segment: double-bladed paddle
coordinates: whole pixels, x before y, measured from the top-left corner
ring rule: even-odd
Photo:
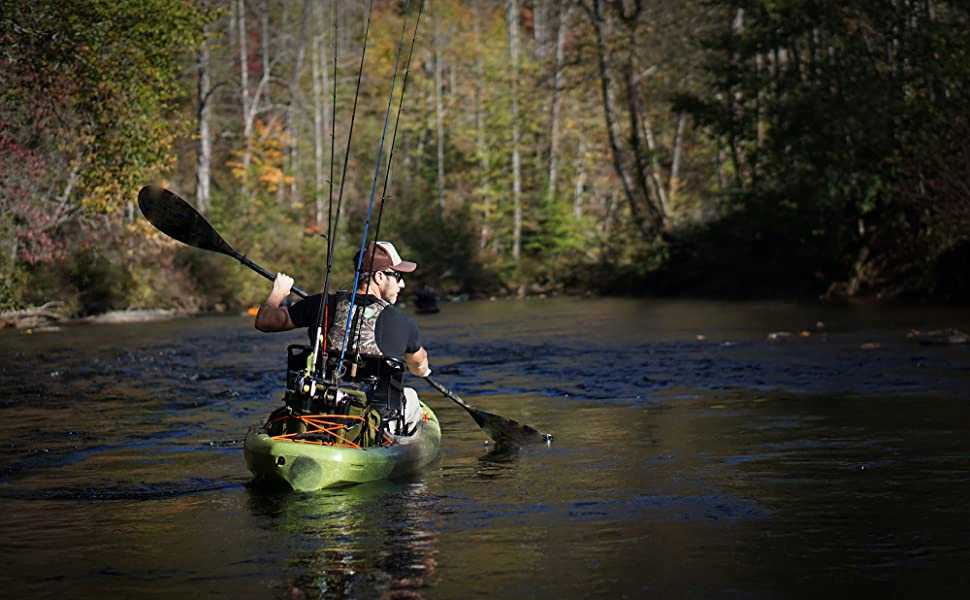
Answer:
[[[148,221],[159,230],[174,239],[192,247],[224,254],[233,258],[271,281],[275,279],[275,275],[252,261],[232,248],[215,230],[198,211],[175,193],[155,185],[147,185],[139,192],[138,201],[139,207]],[[534,443],[546,443],[552,440],[552,435],[546,434],[519,422],[475,408],[429,376],[424,379],[434,388],[466,410],[473,418],[483,431],[499,444],[523,445]],[[292,291],[304,299],[308,296],[307,292],[293,285]]]

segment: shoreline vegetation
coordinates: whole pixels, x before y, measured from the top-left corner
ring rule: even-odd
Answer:
[[[965,304],[970,302],[970,124],[965,99],[970,96],[970,5],[952,0],[911,3],[747,3],[727,0],[642,3],[565,0],[440,0],[420,22],[398,2],[360,3],[252,2],[148,2],[144,0],[0,1],[0,309],[11,323],[88,317],[137,306],[191,314],[235,311],[266,295],[267,285],[223,261],[164,238],[140,215],[135,201],[142,186],[155,183],[186,199],[241,252],[302,282],[325,281],[325,240],[332,241],[335,281],[353,280],[346,270],[363,237],[390,240],[421,268],[420,277],[445,296],[523,297],[561,295],[853,300]],[[398,64],[399,33],[417,42],[407,64]]]

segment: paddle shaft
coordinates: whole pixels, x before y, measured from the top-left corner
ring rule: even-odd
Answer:
[[[257,273],[270,280],[274,281],[277,276],[233,249],[230,255],[244,265],[248,267]],[[310,294],[293,284],[291,291],[302,298],[307,298]]]
[[[430,375],[424,378],[432,387],[438,391],[470,412],[476,410],[458,396],[430,376]]]

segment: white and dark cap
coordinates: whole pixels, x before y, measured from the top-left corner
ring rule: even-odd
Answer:
[[[360,268],[362,272],[371,272],[391,270],[407,273],[413,272],[417,267],[416,263],[402,260],[400,256],[392,243],[385,241],[369,242],[365,249]],[[360,257],[359,251],[354,257],[355,267]]]

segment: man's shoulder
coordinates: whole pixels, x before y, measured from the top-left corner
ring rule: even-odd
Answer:
[[[288,307],[292,313],[294,308],[301,309],[306,309],[307,307],[318,306],[323,295],[318,293],[299,300]]]
[[[287,307],[291,320],[295,327],[300,327],[309,326],[315,319],[322,294],[317,294],[303,299]]]
[[[380,318],[385,320],[394,322],[396,324],[401,324],[416,327],[416,323],[407,315],[394,305],[388,304],[382,312]]]

